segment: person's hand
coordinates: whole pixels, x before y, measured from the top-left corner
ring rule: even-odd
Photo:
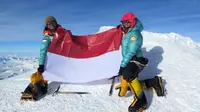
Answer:
[[[124,67],[120,67],[118,74],[119,75],[123,75],[123,73]]]
[[[39,65],[38,70],[37,68],[38,72],[39,72],[43,73],[44,71],[44,65]]]
[[[121,28],[121,24],[120,24],[116,26],[117,29]]]

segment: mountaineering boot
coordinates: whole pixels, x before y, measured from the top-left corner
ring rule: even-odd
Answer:
[[[157,96],[160,96],[158,97],[163,96],[165,95],[164,90],[164,88],[162,82],[162,78],[158,76],[153,77],[155,78],[149,79],[144,80],[146,87],[149,88],[153,87],[153,88],[156,92]]]
[[[36,72],[32,74],[30,80],[31,78],[31,82],[24,91],[25,92],[22,92],[21,100],[24,101],[30,100],[31,101],[36,101],[41,98],[41,97],[47,93],[48,86],[48,82],[45,80],[43,80],[42,73],[38,72]]]
[[[35,93],[33,95],[36,101],[37,100],[41,98],[41,97],[47,93],[47,84],[45,84],[41,81],[42,82],[39,82],[34,85],[35,91]]]
[[[43,93],[46,94],[48,90],[48,81],[46,80],[42,80],[43,88]]]
[[[33,90],[33,85],[30,83],[26,88],[24,91],[23,93],[22,91],[22,95],[20,99],[22,101],[26,101],[31,100],[32,101],[36,99],[33,98],[34,88]]]
[[[147,102],[146,97],[142,89],[142,86],[137,78],[135,78],[135,79],[129,82],[128,83],[132,93],[134,96],[134,100],[131,104],[128,109],[129,111],[130,112],[141,112],[147,108]]]
[[[47,92],[48,86],[48,81],[43,79],[42,73],[40,72],[36,72],[34,73],[33,73],[30,79],[32,84],[35,85],[35,89],[38,89],[35,91],[37,91],[39,95],[42,90],[43,95],[44,94],[48,93]]]
[[[121,83],[115,87],[115,89],[119,89],[119,91],[118,96],[121,97],[125,96],[127,92],[128,88],[128,82],[125,80],[124,80],[123,76],[120,76],[120,79]]]
[[[22,92],[21,100],[24,101],[36,101],[41,98],[41,97],[47,93],[47,83],[45,84],[41,82],[43,81],[39,82],[38,82],[34,84],[30,83],[27,87],[24,92]]]

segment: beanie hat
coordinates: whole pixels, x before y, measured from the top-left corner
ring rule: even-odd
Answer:
[[[55,18],[56,17],[51,16],[47,16],[49,17],[46,17],[45,21],[45,25],[47,25],[48,22],[56,22],[57,25],[57,22]]]

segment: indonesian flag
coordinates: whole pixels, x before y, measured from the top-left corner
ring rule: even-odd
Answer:
[[[84,36],[80,36],[72,35],[68,30],[64,35],[60,35],[56,37],[54,37],[49,47],[46,60],[46,69],[44,73],[43,74],[45,80],[72,83],[86,83],[104,79],[110,78],[118,73],[122,57],[121,55],[120,48],[121,41],[122,37],[122,33],[120,29],[114,28],[111,29],[100,33]]]

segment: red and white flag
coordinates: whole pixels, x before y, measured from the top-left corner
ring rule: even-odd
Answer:
[[[84,36],[77,36],[73,35],[69,32],[65,32],[67,33],[65,35],[61,35],[57,37],[54,37],[49,47],[46,60],[46,69],[44,73],[43,72],[44,79],[51,81],[55,81],[73,83],[85,83],[108,78],[117,75],[120,65],[121,60],[122,58],[120,50],[119,51],[122,37],[122,33],[120,29],[114,28],[100,33]]]

